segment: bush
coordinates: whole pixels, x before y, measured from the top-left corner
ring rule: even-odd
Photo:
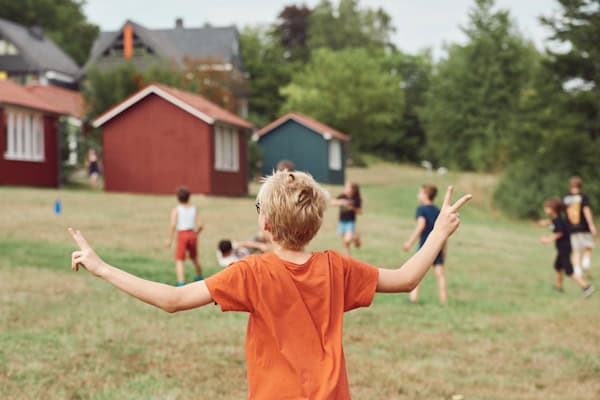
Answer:
[[[497,188],[494,197],[495,203],[509,215],[521,218],[536,218],[541,215],[543,201],[550,197],[563,197],[568,189],[568,179],[575,174],[584,179],[584,191],[590,198],[592,209],[600,207],[600,182],[597,178],[597,173],[600,169],[600,143],[583,134],[571,134],[548,140],[533,153],[520,159],[508,167]]]

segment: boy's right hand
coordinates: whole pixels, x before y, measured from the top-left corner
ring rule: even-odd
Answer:
[[[404,243],[402,247],[405,252],[408,252],[412,246],[410,242],[408,241]]]
[[[467,202],[472,199],[472,195],[468,194],[462,197],[453,205],[451,203],[453,191],[453,187],[449,185],[441,210],[434,226],[434,231],[438,231],[448,238],[450,236],[459,228],[460,222],[458,210]]]
[[[81,250],[73,251],[71,258],[72,261],[71,266],[74,271],[78,271],[80,266],[82,266],[95,276],[101,276],[103,270],[105,265],[101,258],[99,257],[87,242],[79,230],[75,231],[71,228],[67,229]]]

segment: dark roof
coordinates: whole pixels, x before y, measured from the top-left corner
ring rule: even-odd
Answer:
[[[37,35],[33,33],[31,29],[7,20],[0,18],[0,34],[15,45],[19,52],[19,57],[3,56],[0,61],[0,68],[9,72],[38,72],[51,70],[65,74],[75,78],[79,76],[80,70],[76,63],[60,48],[51,40],[43,34]]]
[[[284,123],[290,120],[293,120],[300,124],[325,137],[328,135],[344,141],[349,141],[351,137],[329,126],[303,114],[291,112],[284,115],[257,131],[253,134],[253,138],[257,141],[261,137],[269,133]]]
[[[147,86],[143,89],[135,93],[97,117],[92,123],[93,127],[98,127],[127,110],[132,106],[152,94],[160,97],[211,125],[217,122],[223,122],[232,125],[248,129],[252,129],[253,125],[240,117],[197,94],[187,92],[165,85],[154,83]]]
[[[10,80],[0,80],[0,104],[6,104],[15,105],[57,114],[64,114],[63,110],[55,104],[48,102],[42,98],[32,93],[24,87]]]
[[[210,27],[192,28],[178,27],[171,29],[149,29],[132,21],[126,21],[118,31],[105,31],[100,33],[93,45],[86,67],[95,63],[123,32],[125,25],[131,24],[136,35],[157,54],[161,57],[173,60],[181,65],[186,57],[202,59],[215,58],[222,59],[225,63],[229,63],[239,70],[243,69],[239,46],[239,35],[235,26],[221,27]]]

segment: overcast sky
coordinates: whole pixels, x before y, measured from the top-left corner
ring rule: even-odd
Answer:
[[[116,30],[129,18],[149,28],[163,28],[173,26],[175,18],[183,17],[185,26],[191,27],[202,26],[206,21],[216,26],[234,24],[241,28],[247,25],[266,24],[274,22],[278,14],[286,4],[304,4],[313,7],[319,0],[294,1],[290,0],[153,0],[87,0],[85,11],[89,19],[100,26],[102,30]],[[400,49],[412,53],[427,47],[433,48],[439,57],[443,43],[463,42],[464,38],[459,26],[466,24],[468,9],[473,6],[474,0],[360,0],[362,7],[382,7],[391,15],[396,31],[393,40]],[[557,2],[553,0],[496,0],[497,7],[507,8],[516,20],[521,31],[542,50],[548,32],[538,21],[538,16],[552,14],[557,8]]]

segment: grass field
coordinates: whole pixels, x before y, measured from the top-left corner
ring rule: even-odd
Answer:
[[[460,394],[466,399],[600,399],[600,292],[585,301],[573,282],[565,282],[566,293],[553,292],[552,247],[539,244],[539,236],[545,232],[530,223],[509,220],[491,209],[490,200],[496,178],[470,174],[429,176],[419,169],[378,164],[368,169],[350,169],[349,176],[361,184],[365,211],[358,224],[364,238],[364,248],[353,255],[380,267],[397,267],[410,256],[400,249],[413,226],[417,187],[425,181],[456,185],[458,194],[471,191],[476,197],[461,213],[463,224],[450,243],[448,262],[449,306],[438,306],[433,273],[424,280],[421,305],[408,305],[406,295],[378,295],[370,308],[346,313],[344,342],[351,388],[354,399],[449,399]],[[175,280],[170,250],[164,249],[169,211],[175,196],[149,196],[70,190],[51,190],[0,187],[0,399],[241,399],[246,397],[244,342],[247,314],[222,312],[215,306],[171,315],[136,301],[85,272],[75,273],[70,270],[70,252],[75,249],[65,231],[69,225],[81,229],[100,255],[113,264],[147,278],[171,283]],[[201,261],[209,274],[216,272],[214,257],[216,244],[222,238],[249,239],[257,228],[253,199],[194,196],[206,225],[200,244]],[[332,208],[311,249],[342,248],[335,232],[337,213]],[[64,212],[53,215],[53,202],[60,197]],[[595,272],[600,277],[600,253],[595,256]],[[330,187],[332,194],[340,192],[342,187]]]

